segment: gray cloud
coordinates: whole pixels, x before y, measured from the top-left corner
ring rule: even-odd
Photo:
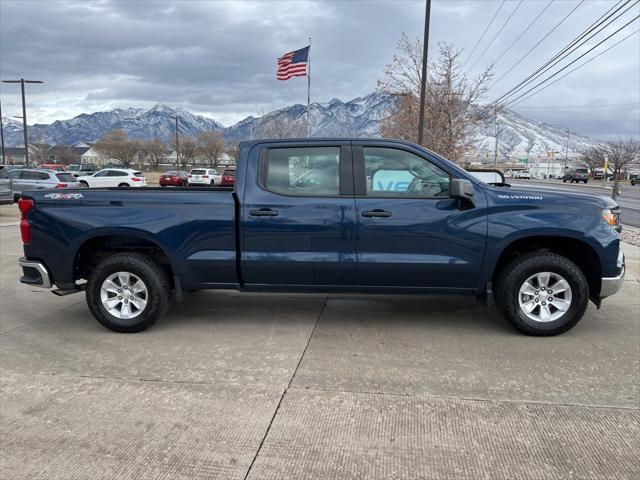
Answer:
[[[210,116],[228,125],[248,115],[306,101],[306,80],[299,78],[284,82],[275,81],[275,59],[284,52],[304,46],[309,35],[313,37],[312,58],[312,100],[327,101],[335,97],[346,100],[372,91],[394,52],[394,46],[403,31],[412,36],[421,36],[424,1],[271,1],[249,2],[198,1],[102,1],[94,2],[7,0],[0,1],[0,77],[7,78],[31,77],[46,81],[44,85],[29,87],[29,121],[46,122],[84,112],[128,106],[148,106],[159,101]],[[640,35],[636,35],[574,74],[515,108],[518,112],[535,119],[562,124],[590,136],[640,135]],[[498,0],[433,2],[430,56],[437,54],[437,43],[444,41],[464,49],[464,60],[499,4]],[[580,6],[574,15],[486,96],[489,102],[520,81],[613,5],[611,1],[589,1]],[[535,25],[495,66],[496,75],[501,75],[579,2],[555,1]],[[526,1],[475,68],[475,73],[499,56],[548,2]],[[8,115],[20,115],[19,92],[14,85],[1,85],[3,112]],[[486,39],[490,38],[517,3],[507,2]],[[476,56],[485,48],[481,44]]]

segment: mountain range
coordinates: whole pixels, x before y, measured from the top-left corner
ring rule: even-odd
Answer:
[[[41,142],[56,145],[70,145],[94,142],[111,130],[122,129],[134,138],[147,139],[157,137],[169,143],[175,132],[175,121],[171,117],[179,116],[179,135],[194,135],[203,131],[219,131],[228,142],[260,137],[275,122],[288,127],[294,136],[306,136],[306,106],[298,104],[287,107],[256,117],[250,116],[231,126],[225,126],[213,119],[194,114],[186,110],[157,103],[153,108],[120,108],[105,112],[85,113],[67,120],[58,120],[50,124],[37,124],[28,127],[30,142]],[[511,110],[506,110],[498,115],[498,145],[499,155],[517,158],[545,156],[551,151],[561,152],[562,156],[567,148],[569,156],[574,156],[596,141],[562,127],[534,121],[523,117]],[[376,92],[345,102],[335,98],[327,103],[312,103],[310,111],[313,137],[379,137],[380,122],[393,109],[393,98],[387,94]],[[474,150],[468,157],[484,158],[493,155],[495,144],[495,124],[493,118],[474,133]],[[3,118],[5,141],[7,146],[19,146],[23,145],[22,124],[15,120]]]

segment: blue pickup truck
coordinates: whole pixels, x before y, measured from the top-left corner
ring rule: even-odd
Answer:
[[[21,283],[54,289],[58,296],[85,290],[89,310],[102,325],[117,332],[137,332],[146,329],[168,312],[172,300],[180,301],[187,292],[202,289],[232,289],[269,292],[335,292],[472,295],[489,305],[494,301],[509,323],[528,335],[554,335],[567,331],[581,319],[590,300],[600,307],[601,300],[621,288],[625,267],[620,245],[619,207],[609,198],[543,189],[518,188],[502,183],[486,184],[451,162],[415,144],[393,140],[333,139],[250,141],[240,144],[235,188],[214,190],[207,188],[80,189],[68,192],[42,191],[24,193],[19,205],[25,257],[18,260],[23,270]]]

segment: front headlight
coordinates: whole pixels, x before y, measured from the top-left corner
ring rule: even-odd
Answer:
[[[618,232],[621,232],[622,228],[620,220],[620,208],[618,206],[610,208],[607,208],[602,211],[602,217],[604,221],[608,224],[615,230]]]

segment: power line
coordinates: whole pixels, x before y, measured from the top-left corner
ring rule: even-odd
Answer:
[[[538,94],[556,83],[594,60],[640,31],[640,29],[638,29],[607,48],[598,54],[594,56],[547,85],[535,92],[534,92],[518,101],[514,101],[511,105],[514,106],[525,101],[529,98]],[[583,106],[584,108],[591,107],[625,106],[634,104],[640,106],[640,102],[632,102],[634,103],[611,104],[595,105]],[[556,106],[550,107],[538,107],[532,106],[530,107],[520,107],[523,108],[580,108],[578,107],[560,107]]]
[[[479,61],[483,57],[486,52],[493,44],[499,35],[503,30],[514,15],[518,10],[522,4],[524,0],[520,0],[512,12],[492,39],[487,45],[483,51],[473,64],[469,69],[470,72]]]
[[[529,50],[516,61],[506,72],[493,83],[490,88],[492,88],[498,83],[507,75],[518,65],[534,50],[547,38],[565,21],[580,7],[585,0],[581,0],[579,4],[575,7],[564,17],[537,43]]]
[[[547,4],[529,24],[521,33],[503,52],[493,63],[494,65],[498,63],[504,56],[525,34],[554,2],[554,0],[550,0]]]
[[[599,42],[577,58],[537,84],[536,85],[517,97],[505,103],[503,106],[507,106],[508,104],[512,104],[532,91],[538,87],[544,84],[554,77],[579,60],[592,51],[607,40],[615,35],[628,26],[640,17],[640,15],[638,15],[614,32]]]
[[[507,98],[522,89],[546,72],[577,50],[589,40],[596,36],[603,31],[640,1],[636,0],[632,5],[612,19],[610,18],[631,1],[627,0],[625,3],[612,13],[607,12],[597,20],[570,43],[558,52],[555,55],[517,85],[504,94],[499,97],[496,101],[497,102]],[[595,31],[593,29],[600,29]]]
[[[585,108],[593,108],[616,107],[621,106],[640,105],[640,102],[628,102],[624,103],[595,104],[587,105],[567,105],[563,106],[555,105],[541,105],[521,106],[520,109],[535,109],[539,108],[547,110],[550,109],[562,109]],[[549,86],[568,75],[570,73],[578,69],[579,67],[572,70],[555,81],[548,85]],[[528,98],[535,95],[544,89],[542,89],[526,98]],[[516,103],[520,103],[527,99],[524,99]],[[591,59],[583,64],[583,65],[587,63],[593,59]]]
[[[465,61],[462,66],[463,69],[466,63],[470,60],[489,29],[503,6],[507,0],[502,0],[501,3],[483,32],[479,40],[477,41],[470,54]]]

